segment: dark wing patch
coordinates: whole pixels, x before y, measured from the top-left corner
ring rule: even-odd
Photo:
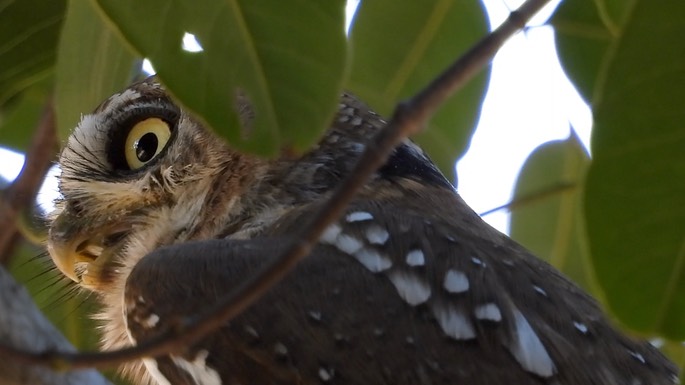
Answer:
[[[554,270],[487,225],[453,193],[441,187],[418,187],[429,202],[411,199],[408,192],[375,196],[371,189],[348,209],[347,214],[325,232],[319,246],[280,284],[232,322],[181,355],[189,363],[199,360],[225,383],[310,384],[332,383],[353,384],[539,384],[572,385],[637,384],[666,385],[677,381],[676,368],[648,343],[636,341],[622,335],[611,327],[594,301]],[[151,311],[159,317],[157,328],[179,316],[197,315],[281,252],[291,233],[301,228],[302,221],[311,216],[312,207],[288,214],[274,229],[270,237],[242,241],[232,240],[204,241],[163,248],[142,259],[127,280],[126,303],[134,303],[141,295],[150,311],[139,313],[134,305],[128,312],[130,334],[138,341],[151,336],[148,319]],[[183,367],[159,364],[161,371],[170,378]]]
[[[397,147],[393,152],[386,163],[379,169],[377,173],[381,178],[390,179],[401,177],[407,178],[433,186],[443,187],[449,189],[454,189],[453,186],[422,151],[419,147],[406,142]]]

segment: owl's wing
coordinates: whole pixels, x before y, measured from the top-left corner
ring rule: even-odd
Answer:
[[[571,385],[639,384],[652,385],[677,383],[676,369],[650,344],[629,339],[613,329],[594,301],[556,271],[483,222],[456,194],[443,188],[395,185],[393,189],[370,189],[348,209],[347,214],[327,230],[313,252],[287,278],[243,314],[181,356],[165,357],[149,363],[173,384],[297,384],[341,383],[348,384],[548,384]],[[142,259],[128,279],[126,292],[128,327],[134,339],[143,340],[180,317],[199,313],[279,254],[288,233],[312,213],[305,208],[278,223],[271,236],[250,240],[212,240],[163,248]]]

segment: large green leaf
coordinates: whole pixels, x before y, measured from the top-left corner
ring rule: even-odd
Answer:
[[[460,0],[443,0],[409,1],[375,0],[361,2],[352,27],[351,37],[353,65],[348,88],[381,113],[388,116],[399,101],[412,95],[427,84],[467,49],[487,33],[487,22],[480,2]],[[454,175],[454,162],[466,149],[475,127],[486,88],[487,76],[486,70],[446,103],[431,121],[429,129],[417,138],[418,142],[431,150],[430,155],[447,175]]]
[[[609,48],[616,37],[617,32],[611,19],[607,19],[606,12],[599,12],[595,5],[603,3],[599,0],[568,0],[561,3],[552,19],[552,23],[555,29],[556,44],[561,63],[565,71],[573,81],[579,92],[586,101],[591,103],[594,99],[595,85],[604,82],[599,78],[603,77],[604,61],[611,61]]]
[[[279,150],[305,150],[327,126],[337,105],[345,69],[344,0],[312,1],[228,0],[222,1],[200,0],[150,1],[128,0],[97,0],[103,11],[131,45],[142,55],[149,58],[165,85],[185,106],[204,118],[207,123],[227,138],[232,146],[264,155],[273,155]],[[205,51],[199,52],[183,51],[181,43],[186,32],[195,35]],[[246,100],[252,112],[239,118],[237,112]]]
[[[685,202],[685,111],[685,41],[677,37],[685,36],[685,2],[671,0],[667,6],[644,0],[626,1],[627,11],[614,17],[615,36],[600,63],[598,76],[590,84],[593,91],[592,105],[595,123],[592,141],[593,161],[588,173],[585,197],[585,217],[594,268],[609,305],[622,322],[637,330],[648,333],[661,333],[671,338],[682,340],[685,336]]]
[[[5,105],[2,114],[0,114],[0,144],[4,146],[20,152],[25,151],[28,146],[33,135],[34,130],[38,124],[46,107],[47,100],[52,88],[52,76],[34,84],[23,90],[20,94],[13,98],[13,102]]]
[[[594,0],[594,3],[601,18],[607,28],[614,31],[614,35],[618,35],[627,18],[630,14],[631,8],[635,5],[635,0]]]
[[[79,120],[82,114],[88,113],[107,97],[128,85],[134,73],[134,63],[137,59],[116,33],[103,22],[93,1],[89,0],[70,0],[66,19],[60,40],[56,74],[55,102],[58,128],[61,138],[66,138]]]
[[[47,1],[21,0],[19,1],[6,1],[0,5],[0,106],[4,105],[7,100],[32,84],[48,75],[52,70],[55,62],[57,42],[65,10],[65,1],[61,0]]]
[[[518,177],[515,189],[511,214],[511,236],[538,256],[549,262],[587,290],[592,290],[591,276],[584,249],[580,199],[583,181],[590,159],[576,135],[571,135],[568,139],[548,142],[535,149],[526,161]]]

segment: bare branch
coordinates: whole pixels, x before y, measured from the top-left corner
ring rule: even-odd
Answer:
[[[21,362],[48,365],[58,364],[73,368],[110,366],[145,357],[153,357],[184,350],[189,345],[215,330],[247,308],[289,273],[295,265],[309,253],[326,227],[338,218],[356,193],[385,161],[396,145],[405,138],[420,131],[430,117],[448,97],[461,87],[484,67],[508,38],[525,26],[526,22],[549,1],[547,0],[528,0],[499,27],[483,39],[416,96],[398,106],[390,122],[369,144],[355,167],[309,224],[303,229],[301,237],[295,241],[276,259],[257,274],[216,303],[213,307],[195,317],[186,319],[175,327],[134,347],[120,350],[97,353],[46,352],[42,354],[33,354],[0,345],[0,354],[12,356]]]
[[[35,131],[31,144],[27,152],[24,164],[18,178],[6,189],[0,200],[0,246],[0,264],[5,264],[9,261],[15,241],[19,238],[16,224],[19,213],[25,208],[32,204],[51,162],[54,158],[57,140],[53,104],[50,100],[46,105],[38,126]]]
[[[8,342],[13,346],[36,352],[49,350],[74,351],[76,350],[43,315],[33,303],[28,293],[0,266],[0,331],[0,340]],[[0,360],[0,383],[16,385],[31,385],[35,384],[54,385],[104,385],[109,383],[104,377],[94,370],[82,370],[71,372],[57,373],[49,369],[32,365],[17,365],[14,361]]]

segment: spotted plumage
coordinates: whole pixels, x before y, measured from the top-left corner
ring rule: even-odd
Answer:
[[[558,272],[485,223],[465,205],[449,183],[417,146],[406,140],[361,191],[338,221],[327,228],[311,254],[280,284],[240,316],[184,352],[128,365],[124,370],[136,383],[181,384],[530,384],[569,385],[592,384],[676,384],[676,368],[648,343],[628,338],[612,328],[594,301]],[[174,324],[178,319],[201,312],[277,255],[311,217],[351,168],[371,136],[386,123],[352,96],[343,94],[337,116],[317,146],[301,157],[265,160],[236,152],[172,102],[155,79],[149,79],[111,97],[78,125],[61,154],[60,202],[50,231],[49,250],[58,267],[69,277],[97,293],[104,310],[95,316],[103,322],[103,346],[108,349],[135,345]]]

